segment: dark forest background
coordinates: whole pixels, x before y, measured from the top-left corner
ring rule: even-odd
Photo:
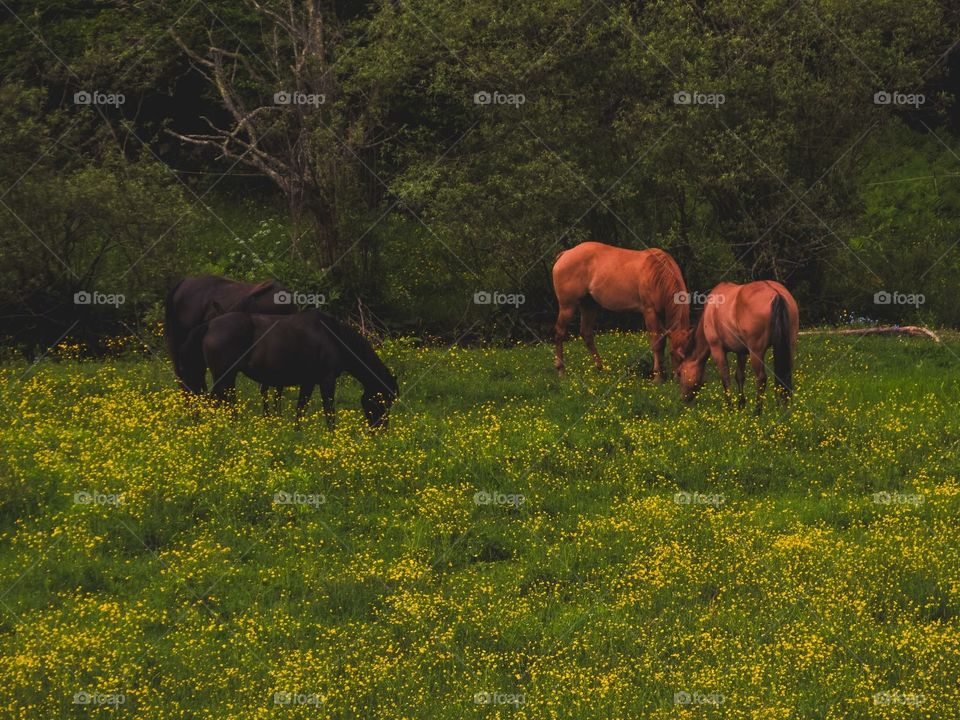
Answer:
[[[558,251],[587,239],[636,248],[660,245],[677,257],[691,289],[706,290],[720,280],[779,279],[795,293],[806,324],[858,319],[955,325],[960,321],[960,109],[960,6],[936,0],[754,0],[617,2],[613,0],[308,2],[219,0],[5,2],[0,8],[3,54],[0,68],[0,315],[4,345],[30,351],[61,339],[150,332],[166,290],[182,275],[209,272],[253,280],[276,278],[299,292],[323,293],[331,310],[385,330],[451,339],[547,337],[556,310],[548,273]],[[474,294],[485,290],[524,295],[520,307],[475,304]],[[81,291],[124,295],[120,306],[75,304]],[[921,305],[875,304],[880,291],[923,294]],[[696,93],[690,104],[675,102],[681,92]]]

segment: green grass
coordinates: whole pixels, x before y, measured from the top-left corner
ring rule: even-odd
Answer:
[[[610,369],[596,374],[579,343],[568,345],[568,377],[556,378],[547,346],[443,350],[393,340],[381,352],[399,376],[402,394],[386,433],[369,434],[362,425],[355,382],[340,380],[338,429],[328,434],[316,398],[301,429],[293,426],[290,390],[282,418],[261,418],[254,385],[242,379],[239,413],[182,400],[160,359],[6,365],[0,371],[4,423],[0,441],[0,717],[268,718],[490,718],[680,717],[791,718],[957,717],[960,712],[960,553],[957,548],[960,343],[953,336],[942,346],[918,339],[802,337],[793,407],[782,415],[769,394],[766,414],[725,411],[714,372],[695,406],[682,405],[675,385],[656,386],[639,375],[650,359],[641,336],[608,334],[597,341]],[[78,692],[123,695],[123,705],[73,703]],[[322,496],[322,504],[277,505],[277,491]],[[123,496],[120,504],[76,502],[81,492]],[[507,504],[476,504],[479,491],[523,498]],[[278,691],[315,704],[274,704]]]

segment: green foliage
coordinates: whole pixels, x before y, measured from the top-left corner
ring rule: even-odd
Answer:
[[[62,321],[61,333],[78,312],[97,312],[103,308],[77,308],[72,295],[79,291],[125,296],[119,317],[135,320],[139,307],[150,304],[163,295],[166,280],[182,271],[175,254],[194,213],[169,169],[151,158],[125,159],[101,136],[80,138],[64,113],[44,114],[39,105],[39,93],[14,84],[0,86],[0,132],[5,160],[2,169],[3,203],[9,219],[0,227],[0,308],[15,318],[49,318]],[[95,159],[75,152],[80,143],[101,148]]]
[[[2,177],[14,220],[7,228],[1,273],[32,298],[29,313],[46,314],[76,281],[41,245],[70,254],[78,272],[155,300],[176,273],[215,272],[329,290],[347,311],[361,303],[392,327],[457,336],[466,331],[517,337],[547,333],[554,305],[549,270],[558,250],[589,238],[627,247],[662,246],[677,256],[690,286],[704,291],[722,279],[780,278],[795,292],[806,319],[835,319],[843,312],[892,321],[957,322],[952,300],[960,278],[950,238],[956,236],[953,182],[956,71],[950,49],[960,29],[958,8],[938,0],[792,3],[784,1],[593,3],[588,0],[553,0],[520,7],[487,0],[466,5],[448,0],[317,4],[320,23],[301,5],[179,0],[97,6],[62,0],[51,4],[14,3],[0,30],[11,52],[4,58],[0,140],[10,159]],[[233,124],[238,107],[252,114],[259,151],[273,158],[250,177],[250,147],[182,142]],[[922,309],[874,306],[871,294],[883,288],[927,295]],[[472,304],[474,292],[524,293],[527,303],[515,313]],[[77,107],[72,94],[93,89],[125,93],[121,108]],[[273,93],[293,89],[325,95],[316,107],[276,106]],[[874,93],[895,90],[925,94],[920,108],[875,104]],[[724,102],[677,104],[675,93],[722,95]],[[316,52],[302,56],[298,31],[314,27]],[[0,303],[9,313],[27,301],[8,290]],[[913,173],[937,176],[936,182],[909,181]],[[74,212],[83,218],[78,237],[71,224]],[[127,273],[139,250],[148,256]]]

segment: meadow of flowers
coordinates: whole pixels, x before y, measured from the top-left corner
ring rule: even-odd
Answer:
[[[610,369],[596,374],[580,346],[570,344],[567,378],[556,378],[547,346],[444,350],[397,339],[381,350],[400,378],[401,395],[386,433],[367,433],[358,408],[359,387],[341,379],[337,430],[327,432],[316,399],[301,429],[293,425],[290,390],[282,417],[262,417],[254,384],[243,379],[238,412],[181,397],[164,359],[136,352],[108,361],[83,361],[67,350],[34,365],[7,363],[0,372],[0,717],[263,718],[947,718],[960,716],[960,485],[957,478],[960,454],[960,343],[890,338],[803,337],[800,342],[797,403],[783,417],[769,398],[766,415],[723,411],[715,376],[692,408],[681,405],[675,385],[656,386],[641,376],[646,342],[636,335],[605,334],[598,341]]]

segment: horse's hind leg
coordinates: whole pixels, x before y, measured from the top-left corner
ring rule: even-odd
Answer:
[[[567,328],[574,314],[574,306],[561,304],[555,327],[555,366],[558,374],[563,375],[565,367],[563,359],[563,343],[567,337]]]
[[[751,366],[756,377],[757,395],[756,399],[755,414],[759,416],[762,412],[762,408],[767,376],[764,361],[764,352],[758,353],[751,350],[750,355]]]
[[[738,388],[738,409],[744,409],[746,402],[744,391],[746,353],[737,353],[737,361],[736,380]]]
[[[583,341],[594,360],[597,370],[603,370],[603,363],[595,344],[595,339],[596,323],[599,306],[588,296],[580,303],[580,330]]]
[[[275,389],[274,404],[275,410],[275,414],[280,415],[281,405],[281,398],[283,387],[278,385]]]
[[[711,355],[718,369],[722,383],[725,401],[728,407],[732,406],[730,394],[730,376],[726,353],[722,347],[715,348],[711,346]]]

